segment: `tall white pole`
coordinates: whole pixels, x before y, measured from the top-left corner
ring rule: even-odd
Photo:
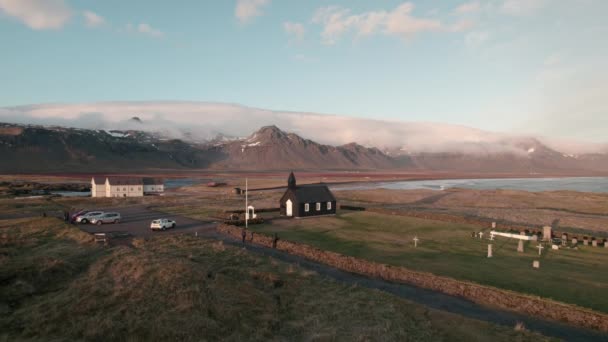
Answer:
[[[246,177],[246,198],[245,211],[246,217],[245,215],[246,230],[248,227],[248,180]]]

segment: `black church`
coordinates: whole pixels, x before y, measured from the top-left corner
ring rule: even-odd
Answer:
[[[288,187],[285,193],[280,200],[280,211],[281,215],[289,217],[306,217],[326,215],[332,215],[336,213],[336,205],[337,203],[335,198],[329,189],[325,184],[310,184],[297,186],[294,174],[291,172],[288,179]]]

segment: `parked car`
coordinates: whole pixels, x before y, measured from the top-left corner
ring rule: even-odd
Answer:
[[[78,217],[83,215],[91,211],[89,210],[81,210],[73,214],[69,217],[70,222],[76,222],[76,220]]]
[[[108,223],[115,223],[113,224],[119,223],[121,219],[121,215],[119,213],[113,212],[108,212],[110,213],[105,213],[99,216],[92,219],[91,218],[91,223],[96,225],[100,225]]]
[[[95,218],[99,217],[105,213],[101,211],[91,211],[77,216],[75,220],[76,223],[88,224],[89,223]]]
[[[153,230],[163,230],[163,231],[170,228],[175,228],[176,226],[176,221],[168,219],[158,219],[151,222],[150,229]]]

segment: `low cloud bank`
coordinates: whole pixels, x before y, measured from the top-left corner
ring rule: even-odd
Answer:
[[[175,138],[202,140],[212,139],[219,134],[237,137],[247,136],[262,126],[275,125],[284,130],[321,143],[339,145],[352,142],[384,149],[397,149],[409,153],[432,152],[454,152],[484,154],[499,153],[527,153],[527,144],[532,144],[532,139],[501,133],[489,132],[463,126],[420,122],[384,121],[322,114],[272,111],[231,104],[200,102],[107,102],[84,104],[47,104],[0,108],[0,121],[14,123],[67,126],[79,128],[109,130],[138,130],[160,132]],[[585,143],[546,138],[539,138],[542,142],[563,153],[576,154],[608,151],[606,144]],[[139,117],[143,123],[134,122],[131,117]]]

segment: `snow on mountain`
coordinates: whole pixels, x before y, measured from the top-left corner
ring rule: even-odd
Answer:
[[[552,150],[571,155],[608,152],[608,144],[577,142],[541,137],[533,138],[498,132],[491,132],[469,127],[436,123],[374,120],[344,116],[264,110],[232,104],[201,102],[167,102],[116,102],[73,104],[46,104],[0,108],[0,121],[27,124],[42,124],[106,130],[138,130],[154,133],[165,139],[173,138],[200,144],[213,142],[217,144],[247,136],[258,127],[276,125],[288,132],[292,132],[322,144],[338,146],[354,141],[366,147],[376,147],[392,155],[412,155],[424,153],[456,153],[474,155],[484,155],[500,153],[518,154],[523,156],[539,152],[539,143]]]

